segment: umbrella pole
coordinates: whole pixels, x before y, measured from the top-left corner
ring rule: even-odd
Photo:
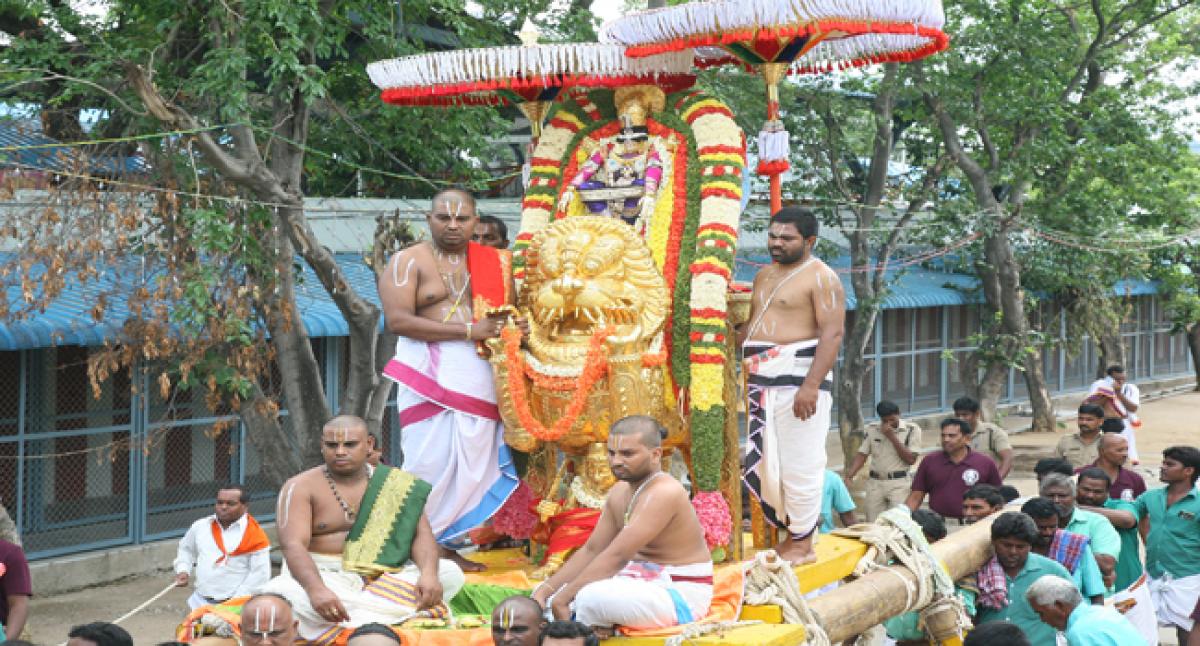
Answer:
[[[549,101],[534,100],[536,101],[524,101],[517,104],[517,106],[530,123],[531,137],[526,149],[527,153],[525,162],[522,168],[522,185],[527,188],[531,177],[531,163],[532,157],[542,133],[542,125],[550,105]]]
[[[782,173],[788,168],[788,134],[780,120],[778,84],[788,68],[786,63],[771,62],[760,65],[760,72],[766,84],[767,106],[767,120],[759,138],[760,174],[768,174],[770,181],[770,214],[774,214],[782,208]]]

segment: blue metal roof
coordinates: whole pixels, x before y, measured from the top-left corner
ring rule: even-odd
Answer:
[[[0,350],[6,351],[65,345],[93,346],[120,339],[122,325],[130,316],[126,295],[131,284],[141,280],[141,262],[136,259],[128,259],[109,267],[97,278],[80,287],[79,281],[68,275],[64,291],[42,311],[20,319],[10,319],[0,324]],[[337,307],[322,287],[316,276],[305,262],[297,260],[303,271],[296,281],[297,306],[311,337],[332,337],[349,335],[349,328]],[[358,255],[343,254],[336,257],[353,289],[378,306],[375,276]],[[5,289],[10,304],[22,303],[22,288],[10,280]],[[92,310],[101,295],[110,295],[100,322],[93,319]],[[11,262],[11,254],[0,254],[0,263]]]
[[[982,302],[978,279],[973,276],[931,270],[915,266],[897,270],[887,271],[885,281],[891,290],[880,306],[884,309],[903,309],[974,304]],[[740,253],[734,280],[750,282],[760,267],[771,262],[769,255],[759,250]],[[845,291],[848,310],[856,309],[857,302],[849,273],[843,271],[850,267],[849,256],[843,256],[827,262],[833,269],[838,270]],[[893,262],[902,262],[901,258]]]
[[[24,318],[0,323],[0,352],[62,345],[96,346],[110,340],[118,340],[122,326],[130,315],[125,295],[131,282],[140,280],[141,264],[138,259],[126,259],[119,265],[109,266],[100,277],[81,287],[77,280],[67,279],[68,288],[43,311]],[[982,301],[976,277],[909,266],[901,271],[889,271],[887,277],[892,289],[881,304],[884,309],[902,309],[975,304]],[[297,263],[303,270],[296,282],[297,305],[310,336],[315,338],[347,336],[349,328],[337,307],[307,264],[298,258]],[[337,254],[336,258],[351,287],[374,304],[379,305],[374,274],[357,254]],[[735,274],[737,281],[751,281],[761,266],[770,262],[769,256],[759,250],[740,254]],[[1116,296],[1136,296],[1156,293],[1156,285],[1148,281],[1122,281],[1113,287]],[[99,323],[93,319],[91,311],[101,294],[112,294]],[[848,273],[840,273],[850,309],[855,309],[856,301]],[[10,284],[6,287],[9,303],[21,303],[22,293],[20,284]],[[835,270],[849,267],[849,259],[843,256],[829,263]],[[0,264],[11,261],[11,255],[0,254]]]
[[[975,304],[983,302],[978,279],[974,276],[914,266],[887,271],[885,281],[890,291],[881,304],[882,309],[907,309]],[[769,255],[763,250],[743,250],[739,254],[734,280],[751,282],[760,267],[771,262]],[[1114,284],[1112,292],[1115,297],[1145,296],[1158,293],[1158,282],[1136,279],[1123,279]],[[856,309],[856,300],[849,273],[844,272],[850,267],[849,256],[842,256],[827,262],[833,269],[838,270],[846,294],[848,310]],[[904,258],[893,258],[893,263],[903,262]]]
[[[0,119],[0,166],[13,165],[23,168],[53,172],[59,171],[78,170],[79,152],[68,146],[58,145],[60,142],[41,133],[40,127],[36,122],[28,120]],[[88,158],[89,172],[111,177],[145,172],[147,168],[145,161],[139,157],[117,157],[109,155],[97,155]]]

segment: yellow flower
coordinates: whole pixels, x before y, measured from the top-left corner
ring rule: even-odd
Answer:
[[[724,379],[724,366],[720,364],[693,363],[690,370],[692,383],[691,388],[692,408],[702,412],[723,404]]]

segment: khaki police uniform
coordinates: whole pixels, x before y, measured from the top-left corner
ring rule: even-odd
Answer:
[[[864,504],[867,521],[873,521],[885,510],[905,502],[911,490],[910,466],[903,461],[889,439],[882,433],[878,421],[866,425],[865,438],[859,449],[859,453],[870,457]],[[916,423],[902,421],[896,431],[897,438],[909,449],[919,453],[921,446],[921,429]]]
[[[971,443],[972,450],[987,455],[992,458],[998,468],[1002,462],[999,452],[1005,450],[1011,450],[1012,446],[1007,431],[995,424],[988,422],[978,422],[975,430],[972,434]]]
[[[1055,456],[1067,460],[1076,468],[1091,465],[1097,461],[1098,457],[1101,437],[1098,433],[1089,444],[1085,442],[1078,431],[1060,438],[1054,452]]]

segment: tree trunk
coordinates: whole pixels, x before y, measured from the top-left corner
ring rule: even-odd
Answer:
[[[924,100],[934,115],[947,152],[969,181],[977,203],[983,211],[993,214],[998,224],[983,236],[983,262],[977,263],[986,303],[990,312],[999,314],[998,330],[1002,335],[996,348],[1011,362],[1016,358],[1023,364],[1029,363],[1028,355],[1020,358],[1012,356],[1026,350],[1030,328],[1025,310],[1020,271],[1007,234],[1016,216],[1006,217],[1004,208],[996,196],[988,170],[964,150],[959,133],[959,125],[944,108],[941,99],[927,90],[923,90]],[[1039,364],[1027,367],[1027,381],[1034,410],[1034,430],[1050,430],[1054,428],[1054,413]],[[1024,198],[1025,186],[1010,187],[1009,206],[1019,210]],[[917,77],[923,79],[920,63],[916,63]],[[988,363],[1000,363],[993,357]]]
[[[1043,367],[1043,350],[1039,347],[1036,352],[1028,354],[1024,363],[1024,372],[1028,394],[1033,412],[1032,431],[1037,432],[1054,432],[1057,427],[1057,420],[1052,400],[1045,382]]]
[[[998,404],[1003,392],[1008,372],[1004,365],[995,363],[987,365],[980,377],[980,360],[977,354],[971,354],[959,365],[959,373],[965,395],[974,399],[980,403],[982,420],[993,422],[999,419]]]
[[[1200,323],[1195,323],[1187,331],[1186,337],[1188,342],[1189,348],[1193,363],[1193,367],[1197,382],[1195,390],[1200,392]]]
[[[1053,407],[1045,383],[1040,350],[1029,352],[1027,347],[1030,327],[1024,304],[1024,294],[1021,286],[1019,264],[1015,257],[1007,234],[1010,223],[1006,222],[985,237],[984,249],[987,266],[995,274],[987,277],[985,284],[991,284],[991,289],[984,289],[990,308],[1000,313],[1000,330],[1006,336],[1005,349],[1010,353],[1022,353],[1020,363],[1024,368],[1028,393],[1033,411],[1033,431],[1052,432],[1056,424]],[[998,210],[999,205],[993,201],[980,205]],[[992,194],[989,189],[985,197],[990,198]]]
[[[856,311],[853,324],[843,338],[843,360],[838,376],[838,415],[839,433],[845,466],[849,465],[857,451],[864,437],[862,430],[865,425],[861,402],[863,377],[866,373],[865,350],[872,337],[877,316],[877,308],[867,308]],[[861,272],[853,276],[856,293],[860,294],[857,281],[869,282]],[[864,300],[858,300],[861,309]]]
[[[321,370],[294,299],[294,279],[292,271],[293,250],[289,236],[277,233],[274,237],[280,265],[279,276],[279,301],[274,314],[268,321],[280,376],[283,400],[299,452],[302,467],[317,465],[321,460],[319,440],[321,428],[332,416],[325,394],[321,376]]]
[[[856,301],[855,318],[848,334],[844,334],[842,368],[837,377],[839,409],[839,432],[845,465],[849,465],[863,440],[862,387],[866,371],[865,351],[872,338],[880,309],[885,269],[897,239],[896,231],[880,244],[874,271],[867,271],[871,266],[870,238],[868,232],[877,222],[878,209],[884,197],[893,142],[893,114],[898,64],[888,64],[871,109],[875,128],[870,164],[863,192],[863,207],[855,209],[855,230],[848,232],[852,268],[851,279]],[[905,226],[908,220],[907,215],[896,224],[897,231]],[[830,150],[831,156],[841,154],[841,150]]]
[[[302,463],[295,447],[294,438],[290,438],[285,432],[280,422],[278,406],[265,395],[259,387],[255,384],[252,399],[242,403],[239,412],[245,428],[247,438],[256,453],[262,474],[273,488],[281,487],[284,482],[302,469]]]
[[[1125,366],[1127,361],[1126,348],[1119,330],[1100,336],[1097,343],[1100,353],[1095,375],[1097,379],[1105,377],[1108,366],[1118,365]]]
[[[365,417],[369,430],[382,440],[381,432],[386,411],[386,406],[394,385],[390,379],[380,378],[372,394],[369,408]],[[375,362],[375,371],[379,375],[387,363],[394,356],[397,336],[387,332],[381,332],[376,345]],[[397,456],[391,457],[398,465]],[[397,431],[401,430],[397,426]]]

